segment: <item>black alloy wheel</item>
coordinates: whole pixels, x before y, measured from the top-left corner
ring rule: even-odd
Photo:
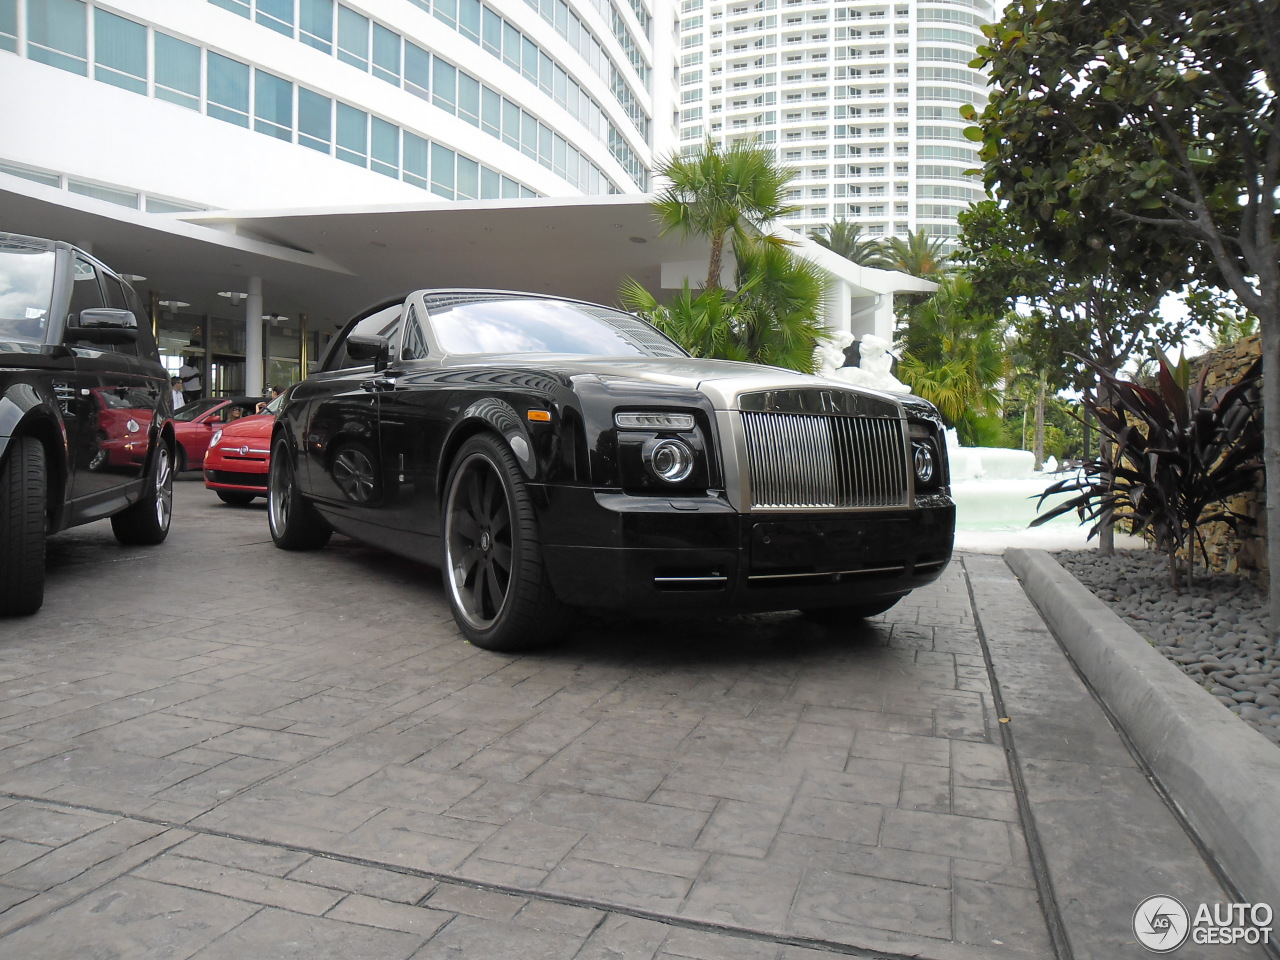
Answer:
[[[269,467],[268,518],[271,535],[276,546],[286,550],[309,550],[321,548],[328,542],[332,534],[332,528],[301,495],[298,489],[292,453],[286,440],[280,437],[273,446]]]
[[[35,437],[17,437],[11,441],[7,457],[0,467],[0,616],[28,615],[36,612],[43,604],[45,577],[45,543],[47,523],[47,492],[45,472],[45,449]]]
[[[478,648],[499,651],[515,651],[543,644],[560,635],[569,623],[569,611],[555,596],[545,571],[533,506],[515,458],[506,446],[493,435],[480,434],[463,443],[450,470],[444,501],[444,579],[454,617],[463,635]]]
[[[151,475],[146,494],[130,507],[111,518],[113,532],[120,543],[128,545],[157,545],[166,539],[171,525],[174,475],[173,470],[174,457],[168,441],[160,439],[154,451]]]

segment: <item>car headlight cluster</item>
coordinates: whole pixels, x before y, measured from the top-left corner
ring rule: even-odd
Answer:
[[[939,447],[936,433],[926,425],[913,422],[909,427],[912,457],[911,462],[917,492],[927,492],[937,490],[947,483],[945,461]]]
[[[223,436],[223,430],[221,429],[215,431],[210,440],[209,447],[212,448],[216,446]]]
[[[661,412],[617,412],[613,420],[618,430],[619,457],[623,487],[643,489],[707,486],[707,473],[702,439],[693,414]]]

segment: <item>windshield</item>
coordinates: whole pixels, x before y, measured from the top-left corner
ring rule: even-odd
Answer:
[[[224,402],[223,398],[208,398],[188,403],[175,412],[173,419],[177,421],[191,421],[216,406]]]
[[[2,244],[0,248],[0,339],[40,344],[44,341],[52,297],[55,257],[54,251],[29,247],[17,244]]]
[[[684,351],[650,325],[626,313],[588,304],[527,298],[491,299],[458,299],[437,304],[429,300],[431,330],[446,353],[454,355],[485,354],[561,354],[612,357],[687,357]]]

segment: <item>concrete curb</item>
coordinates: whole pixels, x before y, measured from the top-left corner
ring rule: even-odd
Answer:
[[[1218,703],[1216,699],[1172,664],[1042,550],[1009,549],[1004,557],[1052,630],[1209,851],[1248,902],[1265,902],[1280,910],[1280,749]]]

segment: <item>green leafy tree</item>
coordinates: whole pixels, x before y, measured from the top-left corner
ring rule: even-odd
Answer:
[[[972,446],[999,434],[1001,404],[1000,385],[1007,371],[1003,317],[990,312],[974,295],[973,284],[965,274],[944,275],[935,293],[913,311],[905,327],[901,328],[895,343],[901,354],[898,375],[918,395],[934,404],[948,424],[955,427],[961,442]]]
[[[1147,266],[1161,268],[1180,263],[1228,290],[1259,319],[1263,339],[1266,491],[1269,504],[1280,504],[1280,233],[1276,221],[1276,198],[1280,183],[1280,134],[1276,127],[1276,100],[1280,87],[1280,4],[1266,0],[1019,0],[1007,6],[1003,21],[983,29],[987,39],[973,65],[990,69],[993,89],[980,114],[970,107],[964,114],[979,123],[970,135],[981,142],[984,180],[1044,252],[1078,268],[1097,259],[1090,251],[1107,251],[1118,265],[1111,279],[1124,283],[1133,250],[1145,251]],[[1280,637],[1280,508],[1267,511],[1271,630]]]
[[[709,139],[700,152],[687,156],[675,156],[666,160],[657,172],[669,182],[653,203],[663,233],[674,231],[686,236],[700,236],[710,240],[710,256],[705,288],[719,287],[726,245],[745,247],[758,244],[785,245],[789,242],[766,232],[772,221],[798,208],[783,204],[784,190],[794,175],[792,170],[779,166],[771,148],[739,141],[725,150]]]
[[[814,241],[855,263],[866,266],[875,266],[881,254],[881,245],[878,240],[862,236],[860,225],[843,219],[838,219],[834,223],[825,225],[821,231],[809,234]]]

